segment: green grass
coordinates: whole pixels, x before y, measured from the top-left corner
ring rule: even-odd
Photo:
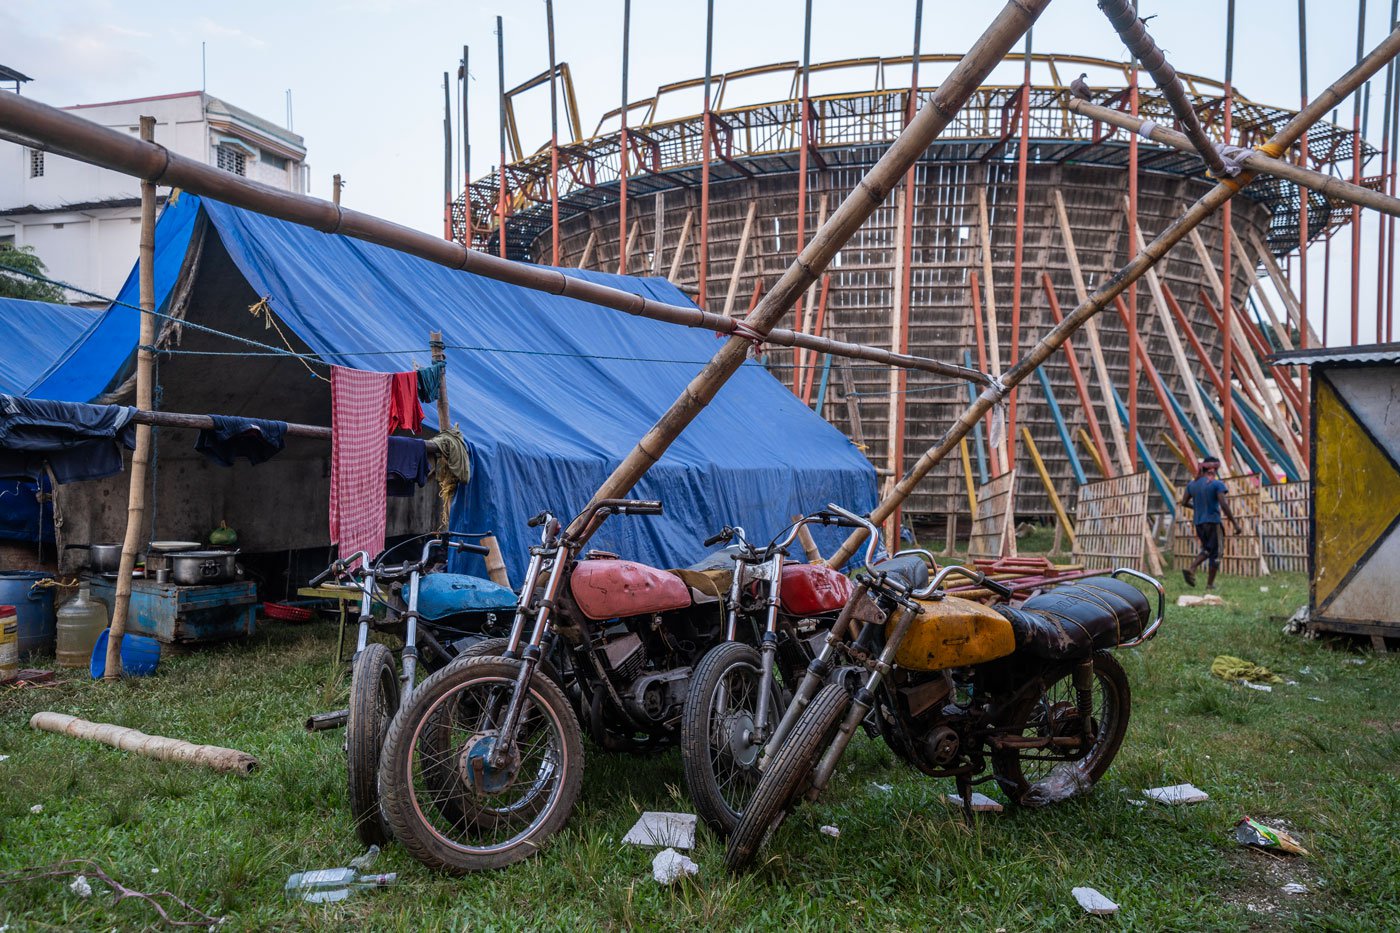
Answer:
[[[1134,689],[1133,717],[1122,753],[1095,793],[1050,809],[980,816],[970,831],[942,800],[953,782],[929,780],[897,764],[882,744],[858,737],[822,803],[799,810],[775,837],[758,872],[736,879],[724,874],[721,845],[701,831],[698,878],[665,890],[650,879],[651,851],[619,845],[642,809],[688,809],[676,752],[639,760],[590,748],[582,802],[565,831],[539,857],[505,871],[457,879],[432,874],[391,845],[375,869],[400,872],[400,884],[339,905],[315,906],[285,901],[281,888],[292,871],[344,865],[358,852],[347,816],[341,733],[305,734],[305,715],[343,705],[346,679],[332,670],[333,626],[267,624],[255,640],[163,661],[159,677],[107,686],[73,678],[56,687],[0,692],[0,815],[0,872],[49,864],[61,858],[91,857],[133,889],[170,891],[241,929],[467,929],[722,928],[1047,930],[1116,928],[1149,930],[1396,929],[1400,904],[1400,663],[1283,635],[1280,624],[1306,597],[1302,577],[1277,576],[1260,581],[1224,580],[1225,609],[1172,610],[1160,637],[1144,648],[1120,653]],[[102,746],[29,730],[28,716],[43,708],[247,751],[262,759],[263,769],[247,780],[149,760]],[[140,927],[157,919],[145,904],[77,897],[53,880],[0,886],[0,922],[14,929]],[[1229,833],[1243,814],[1291,826],[1315,855],[1284,859],[1241,848]],[[1210,678],[1209,661],[1221,652],[1248,658],[1300,683],[1262,694]],[[1187,808],[1137,807],[1129,801],[1141,788],[1186,781],[1208,790],[1211,801]],[[1085,916],[1069,895],[1075,885],[1094,885],[1123,907],[1111,922]],[[1312,893],[1291,897],[1278,890],[1286,881],[1303,881]],[[816,832],[826,822],[841,827],[839,840]],[[894,785],[889,794],[871,790],[873,781]]]

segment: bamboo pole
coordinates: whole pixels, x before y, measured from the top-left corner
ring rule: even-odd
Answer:
[[[833,257],[886,198],[899,178],[928,147],[1044,9],[1050,0],[1010,0],[977,42],[947,76],[932,97],[817,233],[755,310],[743,321],[746,331],[762,339],[791,307],[800,293],[824,272]],[[592,502],[624,496],[648,470],[742,364],[750,349],[750,339],[733,335],[595,493]],[[579,519],[568,531],[573,536],[583,529]],[[888,511],[879,517],[883,523]]]
[[[751,199],[743,227],[727,291],[722,313],[727,316],[731,314],[737,296],[739,284],[743,268],[747,259],[747,253],[757,209],[757,201]]]
[[[443,125],[444,129],[444,239],[453,240],[452,223],[452,213],[454,169],[453,162],[453,140],[451,120],[453,110],[451,102],[451,81],[449,72],[444,71],[443,76],[443,84],[445,109]]]
[[[619,150],[619,244],[626,243],[619,261],[618,274],[626,274],[628,256],[631,246],[627,224],[628,180],[630,157],[628,131],[628,75],[630,40],[630,18],[631,0],[624,0],[621,67],[621,92]]]
[[[597,240],[597,233],[596,229],[591,229],[583,251],[578,264],[577,268],[585,268],[589,265]]]
[[[1300,342],[1300,346],[1318,347],[1323,344],[1316,330],[1309,324],[1305,327],[1305,321],[1300,294],[1295,294],[1288,280],[1270,252],[1257,235],[1253,235],[1250,240],[1256,256],[1263,265],[1271,281],[1283,300],[1290,324],[1298,327],[1301,336],[1305,329],[1308,337],[1305,342]],[[1300,265],[1300,281],[1305,267]]]
[[[1028,428],[1023,426],[1021,430],[1027,451],[1049,497],[1052,507],[1056,514],[1062,530],[1068,536],[1072,549],[1076,546],[1077,540],[1074,528],[1060,500],[1040,453]]]
[[[901,337],[906,334],[906,320],[907,306],[903,291],[906,281],[905,272],[907,265],[905,230],[905,219],[909,204],[907,180],[912,171],[906,174],[906,183],[895,192],[895,267],[893,271],[894,295],[892,305],[890,343],[892,349],[900,349]],[[902,370],[889,368],[887,390],[888,396],[886,434],[887,441],[886,466],[891,476],[901,475],[903,470],[903,429],[901,406],[902,387],[900,377]],[[899,528],[901,510],[896,509],[890,519],[890,525]]]
[[[626,274],[626,269],[628,258],[635,248],[640,235],[640,221],[634,221],[630,232],[626,238],[624,247],[619,258],[619,264],[618,275]]]
[[[1392,216],[1400,216],[1400,200],[1375,190],[1356,185],[1334,176],[1308,169],[1282,159],[1272,158],[1255,149],[1242,149],[1235,159],[1254,171],[1279,177],[1332,198],[1362,205]],[[1066,105],[1071,111],[1139,135],[1148,120],[1077,98],[1070,98]],[[1185,135],[1152,122],[1146,137],[1152,141],[1182,151],[1193,151],[1193,147]]]
[[[697,305],[702,309],[707,308],[708,292],[708,234],[710,173],[712,154],[712,100],[711,96],[713,36],[714,0],[707,0],[705,47],[705,67],[703,88],[701,193],[697,271]]]
[[[986,196],[986,185],[977,187],[979,230],[983,265],[982,281],[985,291],[983,314],[985,321],[985,333],[993,378],[1000,378],[1002,372],[999,333],[993,283],[992,244]],[[1006,459],[1005,437],[1000,443],[992,444],[991,423],[989,419],[987,436],[993,462],[993,472],[999,475],[1010,469]]]
[[[1114,415],[1113,386],[1100,341],[1097,321],[1090,317],[1084,325],[1100,394],[1100,398],[1116,451],[1120,468],[1125,473],[1131,471],[1132,455],[1122,426]],[[1058,189],[1053,189],[1052,196],[1077,298],[1081,305],[1090,299],[1077,253],[1075,241],[1061,193]]]
[[[800,295],[794,319],[801,333],[813,333],[812,309],[815,298],[815,280],[808,288],[803,299]],[[797,376],[811,365],[815,365],[815,354],[810,364],[804,351],[797,348],[794,352],[794,393],[798,388]],[[828,199],[827,192],[820,194],[818,210],[818,229],[824,224],[827,216]]]
[[[1231,278],[1231,260],[1232,212],[1230,202],[1226,201],[1222,210],[1221,302],[1222,314],[1228,322],[1233,319],[1233,302]],[[1233,60],[1233,42],[1235,19],[1235,0],[1227,0],[1227,27],[1223,110],[1224,143],[1231,143],[1233,100],[1232,78]],[[1222,399],[1223,421],[1222,455],[1227,463],[1232,459],[1233,439],[1230,414],[1233,403],[1233,394],[1227,391]],[[1222,365],[1223,379],[1227,389],[1232,385],[1232,371],[1234,363],[1234,328],[1228,325],[1223,332],[1223,361]],[[1226,173],[1222,170],[1214,173],[1217,178],[1226,178]]]
[[[804,25],[803,56],[800,80],[799,123],[799,136],[795,250],[799,255],[806,247],[806,222],[808,194],[809,126],[809,97],[810,57],[812,26],[812,0],[804,0]],[[804,296],[798,294],[794,319],[802,331],[810,330],[804,313]],[[803,365],[803,352],[797,349],[794,353],[793,392],[797,393]],[[810,296],[805,303],[810,307]]]
[[[481,544],[489,549],[484,559],[486,569],[489,579],[493,582],[504,587],[511,588],[509,576],[497,538],[493,535],[487,535],[481,538]]]
[[[893,335],[892,348],[902,353],[908,353],[912,307],[912,276],[915,214],[917,207],[917,159],[906,171],[901,194],[903,217],[898,229],[897,270],[899,290],[894,319],[899,323]],[[889,460],[893,475],[900,475],[904,469],[907,408],[908,372],[902,369],[891,369],[893,418]],[[919,89],[919,66],[923,12],[923,0],[916,0],[909,99],[905,115],[906,127],[916,114]],[[896,529],[902,527],[902,511],[897,509],[892,513],[891,521]]]
[[[550,74],[550,124],[551,128],[550,155],[550,182],[549,189],[551,220],[551,264],[557,267],[560,263],[560,242],[558,186],[559,153],[558,138],[558,115],[557,70],[553,8],[553,0],[546,0],[547,38]]]
[[[968,445],[965,436],[960,443],[960,452],[966,491],[968,497],[971,522],[975,523],[978,514],[977,501],[977,485],[973,476]]]
[[[1013,359],[1019,355],[1023,284],[1024,239],[1030,120],[1030,91],[1033,29],[1026,31],[1025,42],[1023,80],[1020,92],[1020,129],[1018,147],[1016,201],[1016,217],[1013,262],[1013,285],[1010,344],[1009,354]],[[1009,396],[1006,433],[1008,463],[1016,463],[1016,434],[1018,407],[1018,393],[1013,390]]]
[[[694,219],[694,210],[688,210],[684,219],[671,265],[666,277],[672,284],[676,282],[683,259],[684,252]]]
[[[653,249],[651,272],[652,277],[661,277],[663,261],[665,225],[665,191],[658,191],[654,197],[654,216]]]
[[[260,767],[260,761],[250,754],[232,749],[207,745],[197,745],[183,740],[146,734],[131,728],[85,720],[67,714],[46,711],[33,714],[29,724],[35,729],[97,742],[116,748],[159,760],[201,765],[217,771],[247,776]]]
[[[500,259],[507,259],[507,239],[506,219],[508,211],[506,146],[506,91],[504,79],[504,54],[503,21],[501,16],[496,16],[496,31],[498,51],[498,93],[499,137],[498,248]]]
[[[798,539],[808,563],[816,564],[822,561],[821,554],[807,525],[799,525],[798,532]],[[799,521],[803,516],[796,515],[791,519],[795,522]]]
[[[1092,436],[1092,444],[1095,450],[1095,461],[1104,477],[1111,475],[1106,464],[1111,462],[1106,444],[1104,440],[1099,420],[1093,406],[1077,355],[1070,340],[1066,339],[1064,348],[1071,374],[1087,424]],[[1063,317],[1051,277],[1047,272],[1042,272],[1042,284],[1053,316],[1057,324]]]
[[[127,521],[113,600],[113,612],[107,649],[104,681],[118,681],[122,675],[121,647],[129,614],[133,574],[142,536],[146,507],[147,481],[152,445],[152,426],[138,423],[130,469]],[[156,340],[154,261],[156,212],[156,184],[150,181],[142,181],[140,188],[141,203],[138,266],[138,279],[141,313],[136,370],[136,408],[150,411],[154,406],[152,347]],[[156,122],[155,117],[142,115],[139,120],[141,140],[153,143]]]
[[[1080,427],[1076,435],[1097,468],[1101,477],[1107,479],[1114,475],[1106,459],[1095,446],[1085,429]]]
[[[830,275],[825,273],[822,277],[813,332],[817,337],[822,335],[827,314],[827,305],[830,282]],[[802,394],[803,405],[810,405],[812,391],[816,370],[815,359],[812,364],[807,367]],[[829,367],[830,357],[825,357],[824,374]],[[821,407],[819,403],[817,410],[819,415]]]
[[[529,289],[572,298],[633,315],[730,335],[744,329],[741,321],[697,308],[694,304],[667,304],[564,273],[560,269],[509,260],[318,199],[263,185],[21,96],[0,95],[0,133],[11,139],[22,139],[24,144],[227,203],[231,205],[331,233],[375,243],[442,265]],[[765,343],[914,368],[986,384],[989,377],[959,366],[891,353],[888,349],[869,347],[852,350],[853,345],[774,327],[765,337]]]
[[[445,367],[446,363],[444,343],[441,332],[433,330],[430,334],[430,353],[433,364],[443,363],[444,369],[440,383],[437,401],[438,431],[443,432],[452,428]],[[451,503],[450,498],[445,494],[448,489],[455,488],[456,482],[447,467],[446,458],[438,457],[436,467],[440,499],[440,512],[439,531],[448,531]]]
[[[1171,223],[1123,268],[1103,282],[1092,295],[1051,331],[996,384],[984,389],[977,399],[899,481],[892,492],[869,515],[877,525],[951,452],[985,413],[1006,396],[1007,386],[1021,383],[1074,332],[1164,256],[1206,218],[1216,212],[1250,181],[1248,174],[1243,178],[1221,180],[1199,199],[1182,216]],[[1400,28],[1396,28],[1358,65],[1337,80],[1265,143],[1265,151],[1277,155],[1294,143],[1306,128],[1324,117],[1328,110],[1400,52]],[[832,566],[843,566],[855,553],[868,532],[858,528],[828,560]]]

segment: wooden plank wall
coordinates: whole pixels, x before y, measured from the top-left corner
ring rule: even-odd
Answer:
[[[1144,542],[1147,529],[1147,514],[1149,473],[1143,472],[1088,483],[1080,487],[1075,513],[1076,545],[1073,558],[1087,569],[1142,568],[1144,563]]]
[[[1013,470],[994,478],[988,483],[979,487],[977,499],[977,517],[973,524],[968,547],[970,558],[994,558],[1015,554],[1015,515],[1012,504],[1017,472]]]

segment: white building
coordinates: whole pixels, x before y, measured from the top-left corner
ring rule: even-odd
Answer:
[[[32,246],[52,277],[106,297],[116,295],[137,258],[139,230],[139,183],[136,178],[0,140],[0,243]],[[274,186],[301,193],[309,189],[303,137],[208,94],[196,91],[130,100],[73,106],[64,109],[108,127],[137,135],[141,115],[156,117],[155,141],[171,151]],[[85,304],[102,304],[94,299],[70,293],[70,300]]]

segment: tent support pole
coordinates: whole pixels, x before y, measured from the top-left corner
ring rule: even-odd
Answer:
[[[127,521],[115,589],[112,620],[105,665],[104,680],[109,683],[119,680],[122,674],[121,648],[129,613],[133,574],[145,519],[147,478],[152,445],[152,426],[138,423],[130,472]],[[156,185],[150,181],[142,181],[140,188],[141,202],[138,271],[139,296],[141,312],[136,372],[136,404],[139,409],[149,410],[153,407],[153,354],[149,348],[155,344],[156,336],[154,266],[156,207]],[[155,117],[142,115],[140,119],[140,138],[148,143],[154,140]]]

